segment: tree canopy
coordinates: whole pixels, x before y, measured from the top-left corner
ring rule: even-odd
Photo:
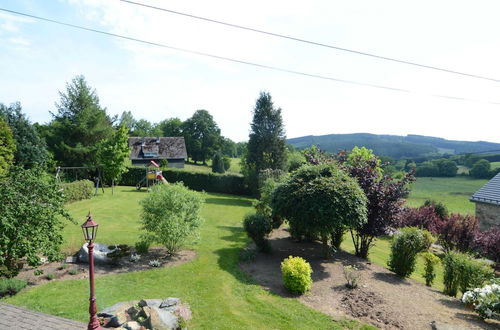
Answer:
[[[16,145],[16,151],[14,157],[14,161],[17,166],[21,166],[26,168],[30,168],[36,166],[45,166],[50,157],[50,156],[47,150],[45,141],[39,134],[37,130],[30,122],[22,112],[21,104],[17,102],[7,106],[0,104],[0,116],[2,116],[11,128]]]
[[[123,173],[127,172],[127,168],[125,164],[125,160],[128,156],[130,151],[128,145],[128,136],[127,132],[128,130],[125,126],[121,126],[114,132],[112,137],[103,143],[99,151],[98,158],[101,166],[102,164],[105,180],[110,180],[113,186],[115,181],[119,181]]]
[[[210,113],[206,110],[197,110],[192,117],[186,120],[182,125],[182,129],[186,144],[188,156],[195,162],[201,161],[206,165],[206,160],[210,159],[221,147],[221,133],[217,124]]]
[[[16,147],[12,132],[7,123],[0,116],[0,178],[6,175],[8,171],[12,164]]]
[[[97,165],[97,152],[102,142],[111,137],[113,133],[112,120],[107,114],[105,109],[99,103],[99,99],[94,89],[89,86],[83,76],[76,76],[71,83],[67,84],[65,92],[60,92],[60,102],[56,104],[58,113],[53,114],[54,118],[50,125],[47,141],[49,148],[53,151],[55,159],[62,165],[69,166]]]

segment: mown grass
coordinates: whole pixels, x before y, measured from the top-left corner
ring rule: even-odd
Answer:
[[[238,256],[240,251],[248,242],[241,225],[242,216],[251,210],[252,199],[218,194],[207,194],[202,214],[206,221],[202,227],[200,243],[189,246],[197,251],[196,260],[171,268],[163,268],[131,273],[104,276],[96,279],[96,292],[98,307],[103,308],[117,302],[147,298],[179,297],[190,304],[193,310],[193,321],[189,323],[190,328],[209,329],[313,329],[370,328],[353,321],[333,322],[330,317],[305,306],[293,298],[283,298],[263,290],[238,268]],[[137,203],[147,192],[137,192],[131,187],[117,187],[114,196],[109,191],[90,200],[69,204],[70,213],[78,220],[78,224],[83,222],[89,209],[99,224],[98,241],[116,244],[120,243],[133,244],[138,238],[140,208]],[[48,313],[86,322],[88,315],[88,280],[68,280],[53,282],[24,291],[4,301]],[[75,251],[83,243],[81,231],[78,225],[68,225],[64,232],[65,238],[64,251]]]
[[[411,192],[407,201],[408,205],[415,207],[422,205],[427,199],[431,199],[442,202],[446,205],[449,211],[454,213],[473,214],[475,209],[474,203],[469,201],[470,196],[486,183],[489,180],[477,179],[472,179],[468,177],[440,178],[436,178],[420,177],[412,186]]]
[[[490,165],[491,165],[491,169],[495,169],[500,168],[500,162],[491,162]]]
[[[186,163],[184,169],[185,167],[185,170],[194,172],[211,173],[212,171],[211,164],[211,160],[208,160],[206,165],[190,163]],[[231,162],[230,168],[228,170],[227,168],[227,173],[234,174],[241,174],[240,158],[230,158]]]

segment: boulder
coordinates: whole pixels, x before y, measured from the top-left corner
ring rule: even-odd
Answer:
[[[93,253],[94,257],[94,262],[97,264],[108,264],[112,263],[112,259],[107,256],[107,254],[115,250],[109,249],[108,245],[98,243],[94,243],[94,249]],[[77,258],[78,262],[83,263],[88,263],[88,246],[87,248],[88,243],[85,243],[77,253]]]
[[[123,325],[123,328],[130,330],[139,330],[141,329],[141,325],[138,322],[134,321],[130,321]]]

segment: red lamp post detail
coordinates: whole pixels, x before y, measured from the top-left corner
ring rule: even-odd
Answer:
[[[99,321],[97,317],[97,310],[95,294],[94,283],[94,271],[93,242],[96,237],[98,225],[93,219],[89,211],[86,221],[81,225],[85,240],[88,242],[88,250],[89,260],[88,258],[89,266],[90,294],[90,303],[89,308],[90,320],[88,326],[88,330],[101,329]]]

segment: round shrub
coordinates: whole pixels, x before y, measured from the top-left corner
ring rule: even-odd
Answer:
[[[312,270],[310,264],[300,257],[294,257],[290,256],[282,261],[281,266],[282,277],[284,285],[287,289],[293,293],[297,293],[301,294],[311,289],[312,284],[312,280],[311,276]]]
[[[404,277],[409,277],[415,269],[416,259],[418,253],[427,249],[430,244],[432,235],[425,230],[422,230],[415,227],[402,228],[401,232],[394,237],[391,247],[391,252],[390,259],[388,263],[389,268],[399,276]]]
[[[481,287],[485,281],[493,277],[493,270],[488,266],[482,262],[473,259],[467,255],[462,253],[448,252],[443,259],[444,274],[443,278],[444,288],[444,293],[455,297],[459,289],[463,293],[470,289]]]
[[[145,240],[143,240],[135,243],[135,249],[138,254],[144,254],[148,253],[150,246],[150,242]]]
[[[263,252],[270,252],[270,246],[267,237],[272,230],[272,224],[269,218],[262,214],[256,214],[247,214],[244,219],[243,224],[244,229],[249,237],[253,240],[259,250]]]
[[[199,193],[190,190],[180,183],[166,185],[162,184],[154,185],[147,197],[140,202],[142,206],[141,222],[142,226],[146,233],[142,238],[146,241],[162,244],[167,250],[170,255],[179,250],[191,238],[196,238],[199,234],[199,227],[203,221],[200,215],[201,208],[203,200]]]

